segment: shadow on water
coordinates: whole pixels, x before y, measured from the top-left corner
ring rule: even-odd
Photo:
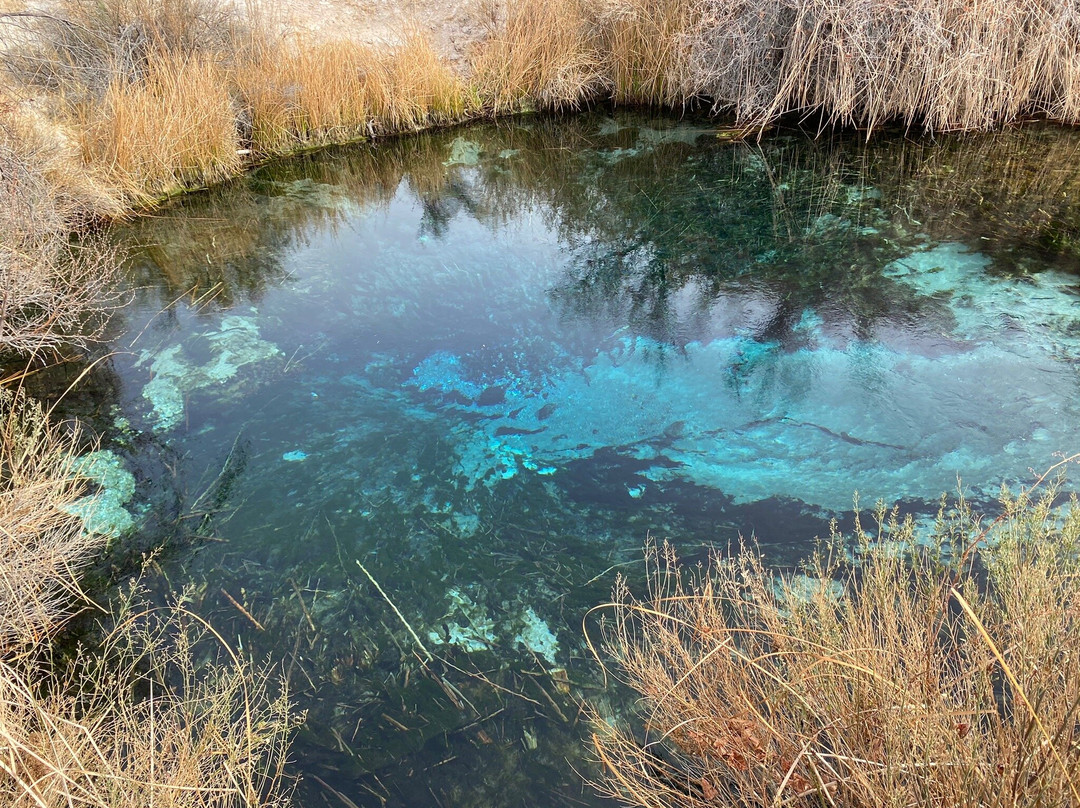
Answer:
[[[617,572],[637,581],[645,537],[670,538],[691,561],[753,535],[772,564],[791,569],[848,509],[855,488],[925,520],[962,473],[969,495],[984,503],[1068,446],[1080,411],[1077,259],[1080,134],[1039,126],[970,138],[821,137],[783,130],[758,143],[723,143],[710,121],[594,114],[476,126],[297,158],[170,207],[115,232],[131,253],[129,281],[135,300],[114,322],[110,357],[74,409],[104,430],[107,443],[140,472],[133,509],[147,510],[141,542],[184,540],[163,562],[162,588],[189,584],[191,604],[251,655],[280,663],[308,720],[295,752],[302,805],[596,805],[580,774],[589,774],[587,702],[602,716],[624,710],[624,694],[604,684],[582,635],[583,616],[606,598]]]

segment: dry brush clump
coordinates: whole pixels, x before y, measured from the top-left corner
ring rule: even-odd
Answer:
[[[1035,114],[1072,124],[1080,119],[1080,10],[1070,0],[1040,0],[1036,2],[943,0],[762,0],[753,3],[727,0],[593,0],[522,0],[486,14],[494,29],[473,59],[474,77],[492,111],[521,107],[520,97],[540,106],[565,107],[607,97],[619,102],[676,106],[699,102],[734,112],[740,124],[763,125],[786,113],[817,114],[834,123],[874,127],[894,119],[935,129],[981,129]]]
[[[523,0],[519,2],[489,5],[485,22],[488,29],[487,37],[475,51],[471,63],[472,79],[491,113],[500,114],[532,107],[552,109],[573,108],[598,96],[605,89],[598,26],[594,6],[589,0]]]
[[[51,424],[42,407],[21,394],[0,387],[0,657],[17,653],[47,639],[68,613],[79,594],[77,575],[105,546],[105,537],[85,533],[80,520],[66,511],[84,492],[71,463],[77,447],[78,436]]]
[[[649,552],[651,586],[647,597],[635,598],[624,580],[618,583],[604,639],[625,680],[641,697],[642,722],[636,732],[623,722],[596,720],[595,749],[605,768],[602,789],[630,804],[650,806],[995,806],[1076,804],[1080,787],[1080,557],[1080,519],[1075,500],[1056,510],[1052,493],[1004,499],[1005,515],[984,534],[963,508],[950,536],[960,549],[981,536],[985,543],[973,572],[971,563],[946,564],[935,550],[919,549],[913,527],[878,511],[878,534],[856,533],[857,564],[840,563],[844,550],[835,540],[801,577],[775,577],[749,549],[716,560],[708,570],[681,570],[670,548]]]
[[[55,352],[68,345],[81,346],[92,340],[100,330],[112,299],[110,285],[116,266],[112,250],[89,238],[79,246],[73,246],[67,238],[72,228],[87,221],[91,208],[119,211],[92,176],[78,174],[70,146],[58,140],[31,116],[13,116],[0,122],[0,354]]]
[[[86,532],[70,506],[86,492],[73,466],[74,453],[81,447],[78,433],[54,425],[40,406],[21,395],[0,387],[0,804],[17,808],[141,808],[148,805],[181,808],[227,808],[284,804],[289,789],[281,774],[294,721],[285,688],[276,686],[269,672],[234,654],[203,620],[176,604],[156,609],[145,607],[134,587],[122,597],[101,640],[71,656],[54,655],[51,644],[73,610],[89,604],[79,587],[79,573],[101,553],[109,537]]]
[[[375,46],[348,40],[315,40],[286,32],[264,7],[250,3],[245,14],[227,0],[59,0],[51,13],[5,20],[2,56],[11,83],[18,92],[44,95],[53,122],[80,146],[78,164],[102,178],[123,207],[146,205],[177,192],[221,181],[257,160],[302,149],[458,121],[478,113],[480,105],[459,76],[437,55],[423,33],[404,25],[398,44]]]
[[[115,617],[115,625],[97,648],[79,652],[60,678],[53,670],[41,675],[39,659],[0,660],[0,799],[11,808],[132,808],[153,805],[165,808],[231,808],[288,805],[288,791],[283,775],[289,735],[295,723],[286,693],[273,693],[269,673],[234,654],[204,622],[179,606],[136,610],[137,595],[128,592]]]
[[[897,119],[935,129],[985,127],[1035,114],[1070,123],[1080,119],[1080,11],[1068,0],[991,0],[973,5],[966,0],[763,0],[757,3],[710,0],[488,0],[477,23],[486,30],[461,71],[436,51],[421,30],[403,23],[396,42],[376,46],[344,39],[324,40],[292,34],[263,7],[216,0],[57,0],[48,13],[0,15],[0,53],[9,84],[18,94],[42,96],[49,120],[79,147],[71,167],[99,178],[114,208],[146,205],[177,192],[219,181],[264,158],[313,147],[527,109],[567,109],[602,100],[673,107],[696,104],[733,112],[740,125],[763,125],[786,113],[820,114],[824,120],[869,127]],[[92,208],[107,215],[114,212],[98,198]]]

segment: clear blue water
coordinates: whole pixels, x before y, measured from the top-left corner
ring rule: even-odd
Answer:
[[[168,538],[167,585],[194,584],[194,604],[250,653],[282,664],[309,719],[295,752],[304,806],[341,805],[334,789],[360,805],[566,805],[598,802],[576,772],[587,770],[585,698],[604,711],[623,709],[616,691],[605,692],[583,641],[582,616],[605,597],[618,570],[634,578],[647,536],[672,539],[692,561],[743,536],[755,536],[772,564],[794,564],[859,495],[928,518],[961,476],[966,494],[984,504],[1075,447],[1080,405],[1080,296],[1077,284],[1077,136],[1039,127],[989,138],[919,143],[888,135],[869,144],[777,132],[757,144],[726,144],[710,123],[596,114],[559,121],[530,120],[431,134],[269,166],[227,188],[192,198],[116,234],[130,248],[133,302],[116,317],[112,359],[99,372],[97,417],[140,484],[130,504],[148,537]],[[423,667],[419,645],[356,562],[374,577],[437,662]],[[261,622],[260,632],[231,604],[226,591]]]

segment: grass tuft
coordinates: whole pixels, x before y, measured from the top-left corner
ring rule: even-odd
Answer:
[[[30,647],[48,637],[63,620],[78,590],[76,574],[104,548],[105,538],[84,533],[80,520],[64,510],[82,495],[82,487],[75,478],[71,460],[77,446],[77,437],[51,424],[41,406],[20,395],[0,387],[0,657]]]
[[[488,111],[496,115],[534,107],[556,109],[575,108],[597,96],[603,89],[602,56],[597,36],[594,8],[584,0],[521,0],[490,7],[487,21],[489,35],[473,54],[470,65],[473,79]]]
[[[282,771],[287,742],[295,721],[284,687],[277,687],[269,673],[236,656],[206,622],[177,604],[161,608],[140,607],[142,595],[135,587],[123,595],[101,641],[66,660],[51,655],[51,641],[74,607],[87,604],[76,580],[81,569],[100,553],[109,537],[84,532],[81,520],[66,509],[85,492],[72,467],[79,436],[52,423],[42,408],[22,395],[0,388],[0,804],[14,808],[111,808],[154,805],[164,808],[221,808],[286,805],[287,790]]]
[[[745,548],[697,573],[681,570],[670,547],[650,550],[651,587],[645,599],[634,598],[623,579],[617,585],[605,642],[628,684],[642,696],[643,721],[640,729],[599,721],[593,742],[606,771],[602,790],[635,804],[655,806],[861,806],[908,805],[1000,806],[1074,804],[1080,784],[1080,624],[1080,523],[1075,500],[1056,510],[1053,492],[1005,499],[1005,516],[984,533],[963,506],[950,531],[961,547],[978,538],[990,544],[975,565],[945,563],[945,556],[919,546],[913,527],[879,510],[876,534],[856,533],[856,565],[849,565],[836,538],[801,576],[778,577],[767,571],[758,555]]]
[[[222,180],[236,173],[241,164],[235,111],[222,66],[209,57],[164,54],[149,61],[144,78],[136,82],[114,81],[106,91],[101,105],[88,108],[79,126],[85,163],[98,168],[114,186],[123,189],[125,196],[134,200],[146,200],[182,189]]]
[[[66,667],[66,676],[41,675],[40,661],[33,659],[0,660],[0,801],[13,808],[110,808],[154,805],[163,808],[231,808],[242,806],[270,808],[290,804],[282,775],[286,743],[294,723],[286,693],[272,694],[270,676],[231,652],[216,634],[195,615],[178,606],[136,610],[137,593],[129,592],[113,618],[114,626],[94,653],[82,652]]]

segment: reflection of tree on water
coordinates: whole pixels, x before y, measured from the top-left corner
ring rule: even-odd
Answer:
[[[1032,127],[988,136],[911,141],[895,137],[864,141],[840,137],[811,143],[801,136],[773,136],[758,144],[716,144],[707,124],[659,122],[631,115],[612,120],[599,116],[536,120],[522,127],[483,126],[468,130],[476,164],[446,164],[459,133],[433,133],[271,165],[239,183],[204,194],[127,227],[122,236],[143,244],[132,263],[133,284],[157,289],[163,306],[184,291],[219,305],[257,299],[263,289],[286,279],[281,258],[322,230],[335,230],[359,210],[388,204],[406,183],[424,208],[420,236],[439,240],[454,217],[465,216],[496,228],[524,209],[539,210],[554,223],[572,258],[565,280],[552,290],[552,298],[572,316],[629,321],[638,333],[677,343],[696,328],[679,321],[703,315],[718,297],[768,292],[770,314],[743,325],[760,338],[789,343],[807,305],[816,307],[835,332],[869,340],[882,318],[910,318],[918,306],[908,290],[883,278],[879,271],[918,230],[935,239],[990,235],[999,244],[1072,251],[1080,235],[1079,136],[1051,128]]]

